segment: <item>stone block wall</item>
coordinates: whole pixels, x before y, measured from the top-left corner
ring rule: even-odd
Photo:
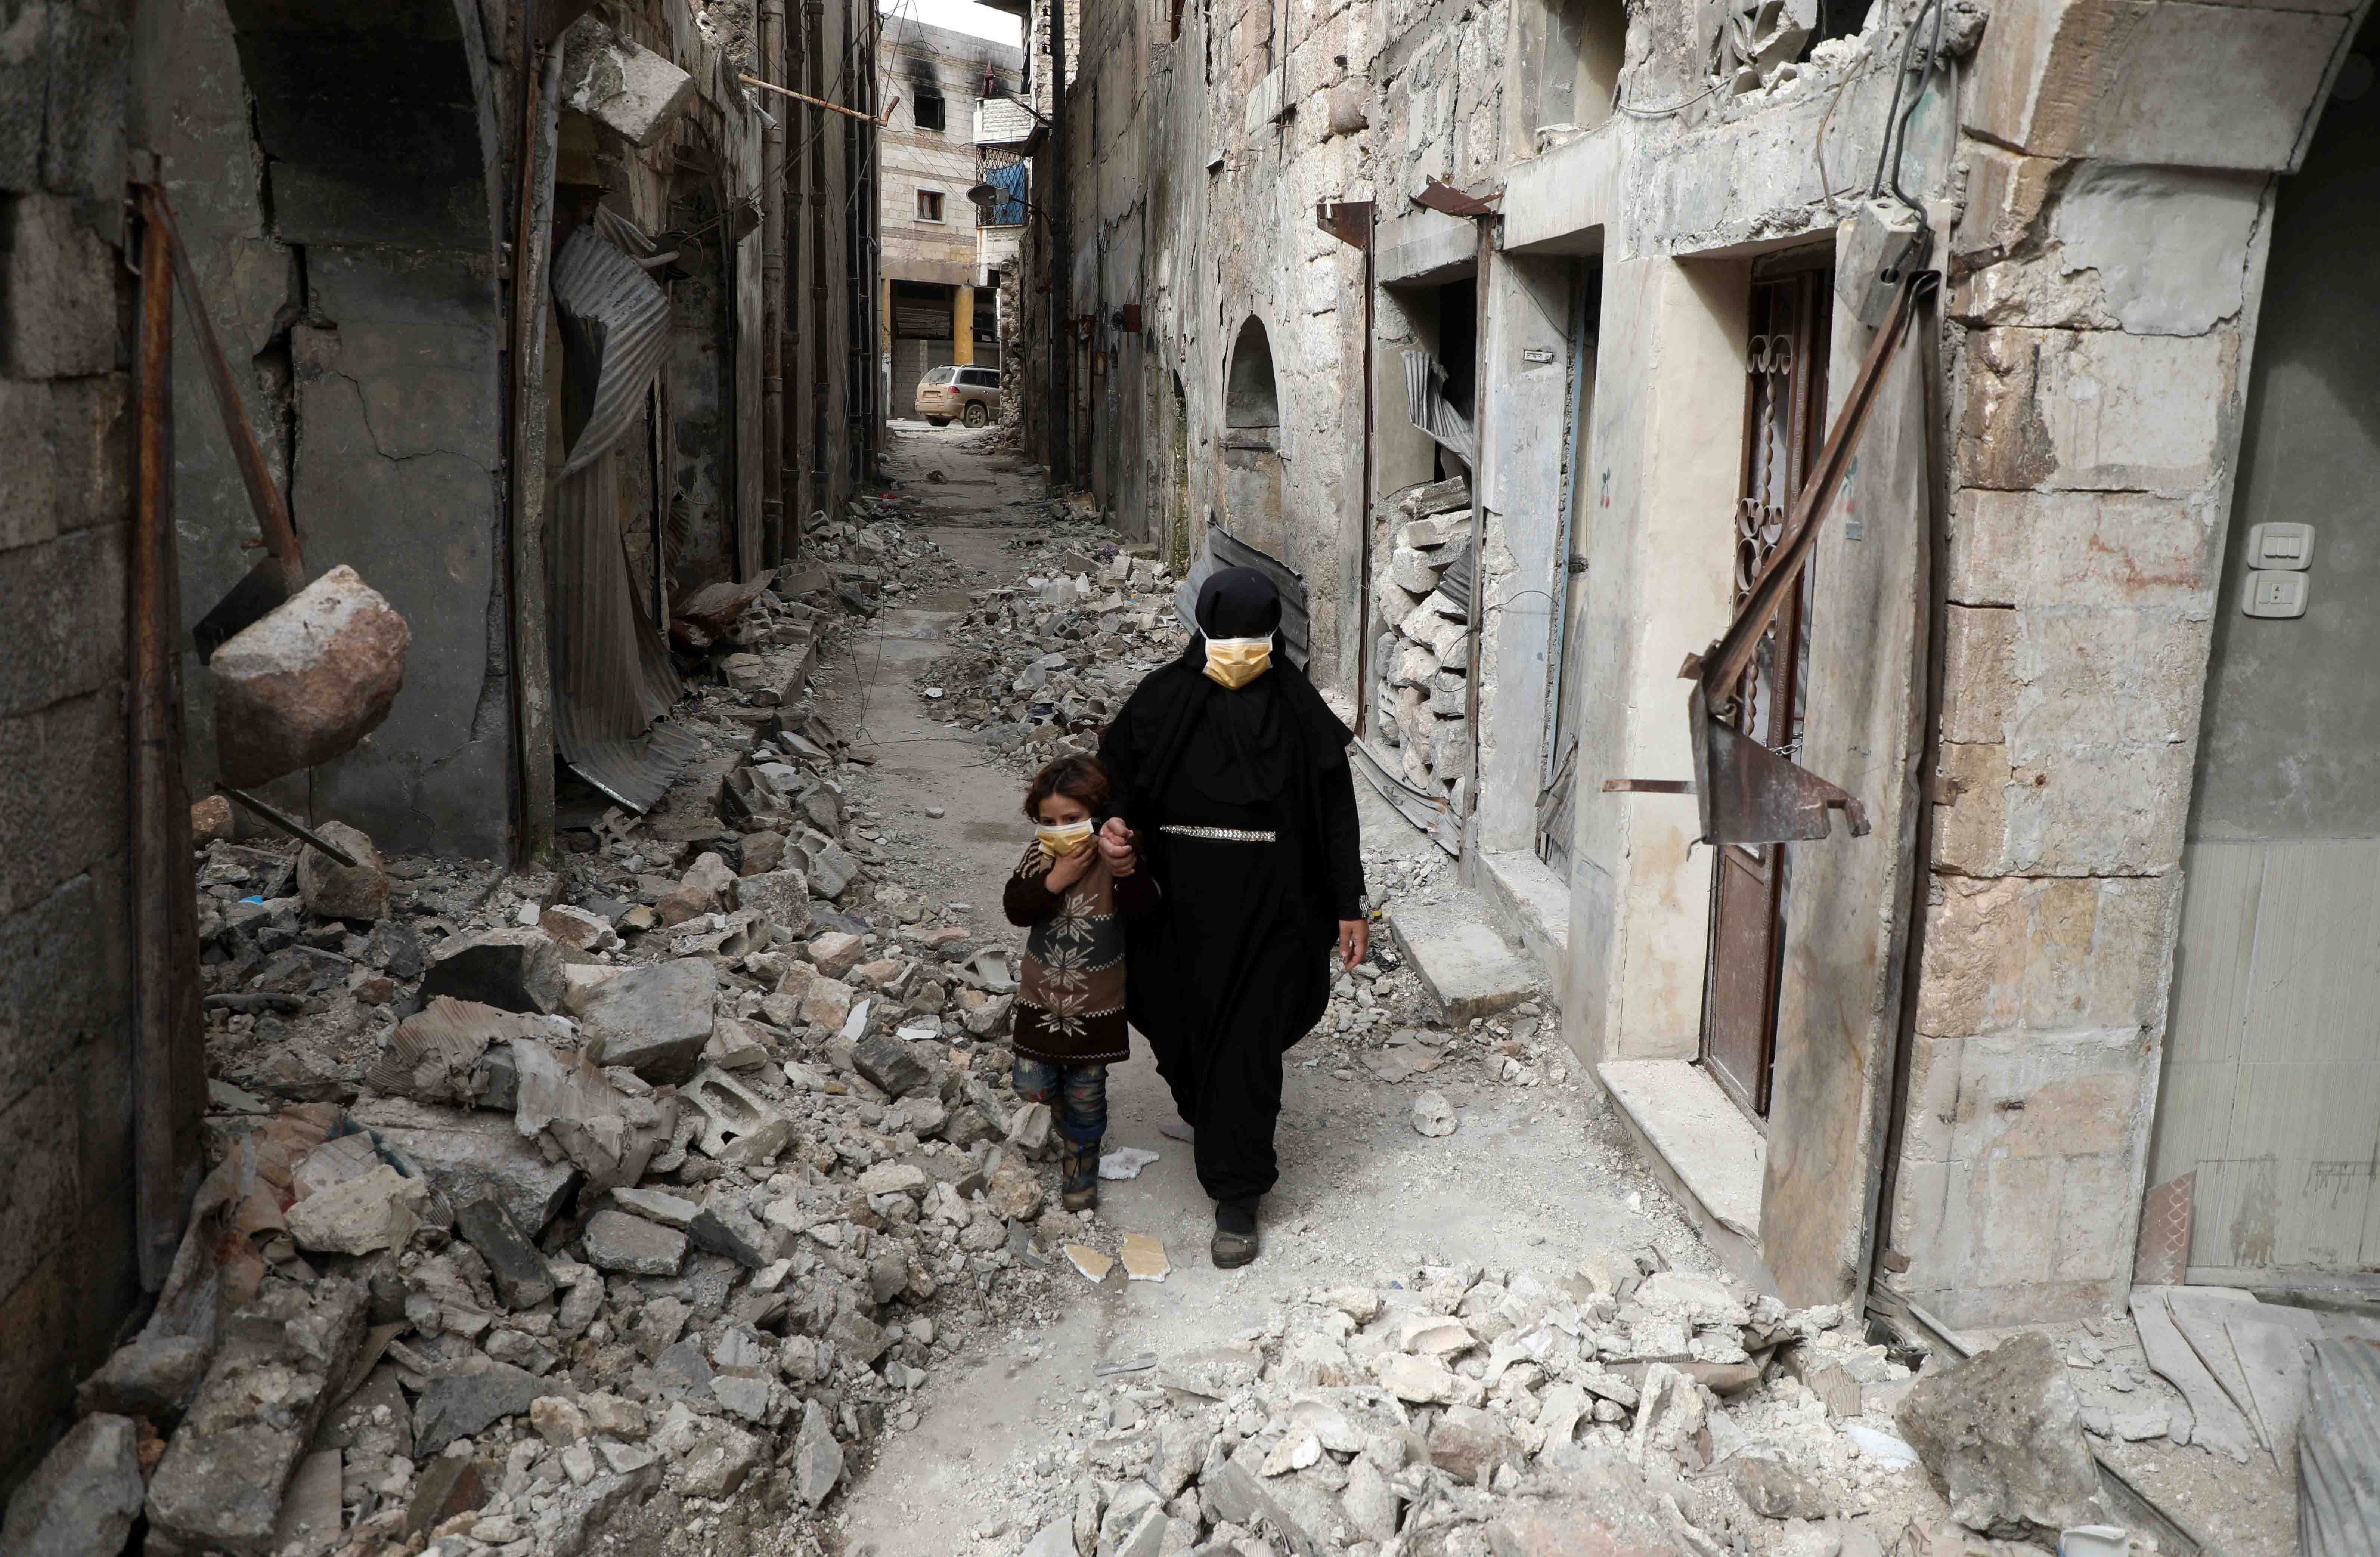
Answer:
[[[2073,1317],[2120,1308],[2130,1283],[2180,909],[2180,866],[2273,176],[2300,147],[2311,91],[2345,25],[2338,18],[2254,13],[2240,43],[2263,62],[2228,120],[2239,133],[2210,139],[2204,103],[2109,101],[2105,84],[2128,72],[2198,79],[2215,44],[2203,34],[2119,27],[2105,36],[2055,5],[2023,1],[1997,8],[1963,107],[1966,212],[1950,246],[1947,344],[1952,366],[1949,647],[1930,906],[1889,1236],[1912,1263],[1902,1281],[1954,1325]],[[2267,100],[2274,71],[2296,83],[2286,111]],[[2239,100],[2248,86],[2204,82],[2205,91]]]
[[[131,293],[113,233],[92,225],[115,220],[121,169],[10,164],[6,143],[30,132],[37,144],[102,135],[119,152],[116,97],[59,103],[67,118],[45,123],[40,85],[26,98],[0,91],[0,438],[8,475],[0,483],[0,618],[8,622],[9,652],[0,662],[0,1222],[9,1230],[0,1244],[0,1488],[14,1483],[63,1422],[74,1381],[105,1356],[114,1332],[140,1296],[133,1237],[130,928],[125,727],[128,556],[132,407],[124,356]]]

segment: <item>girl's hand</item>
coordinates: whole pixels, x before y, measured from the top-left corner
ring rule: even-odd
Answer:
[[[1120,818],[1111,817],[1096,835],[1096,845],[1101,857],[1108,862],[1111,874],[1119,878],[1131,876],[1136,870],[1136,851],[1134,833]]]
[[[1368,920],[1362,918],[1338,921],[1338,947],[1343,972],[1351,972],[1366,956],[1368,950]]]
[[[1046,889],[1054,894],[1062,894],[1085,875],[1096,856],[1092,848],[1085,847],[1054,861],[1043,883]]]

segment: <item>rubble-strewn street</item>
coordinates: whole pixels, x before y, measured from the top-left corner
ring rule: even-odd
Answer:
[[[1728,1277],[1558,1045],[1545,996],[1450,1024],[1385,936],[1290,1060],[1281,1188],[1266,1202],[1264,1258],[1243,1271],[1208,1267],[1206,1209],[1147,1058],[1115,1068],[1100,1210],[1057,1209],[1050,1111],[1011,1092],[1003,1038],[1015,948],[991,906],[1015,851],[1018,766],[1086,743],[1141,672],[1180,646],[1164,570],[1051,514],[997,457],[990,492],[951,493],[952,439],[916,436],[893,466],[900,487],[814,535],[805,566],[678,623],[679,646],[712,667],[685,713],[704,749],[650,817],[585,803],[552,871],[380,854],[356,828],[324,829],[355,866],[273,839],[208,840],[198,856],[209,1040],[208,1180],[156,1313],[80,1390],[84,1423],[10,1505],[10,1551],[106,1557],[144,1506],[148,1551],[281,1557],[572,1557],[582,1551],[1069,1557],[1548,1557],[1580,1550],[1929,1556],[2015,1551],[2110,1518],[2091,1445],[2186,1437],[2192,1417],[2122,1339],[2023,1337],[1967,1364],[1877,1343],[1833,1307],[1794,1312]],[[1444,855],[1367,795],[1365,871],[1376,908],[1453,890]],[[2209,1422],[2192,1454],[2249,1454]]]

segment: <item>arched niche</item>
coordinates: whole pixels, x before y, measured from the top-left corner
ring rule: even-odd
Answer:
[[[1226,371],[1222,450],[1225,528],[1233,535],[1276,557],[1287,556],[1282,462],[1279,448],[1280,413],[1277,377],[1268,333],[1261,320],[1252,313],[1238,331]]]

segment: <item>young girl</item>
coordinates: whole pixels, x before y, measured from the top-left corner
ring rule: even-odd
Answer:
[[[1111,794],[1108,774],[1096,759],[1075,755],[1050,762],[1035,776],[1025,797],[1024,814],[1036,823],[1036,838],[1005,887],[1003,908],[1011,923],[1029,928],[1013,1020],[1014,1089],[1020,1099],[1050,1105],[1062,1136],[1062,1203],[1069,1211],[1095,1208],[1099,1198],[1098,1164],[1106,1121],[1106,1065],[1127,1058],[1124,915],[1137,919],[1156,907],[1159,890],[1128,850],[1112,866],[1096,845],[1094,833],[1104,817]]]

